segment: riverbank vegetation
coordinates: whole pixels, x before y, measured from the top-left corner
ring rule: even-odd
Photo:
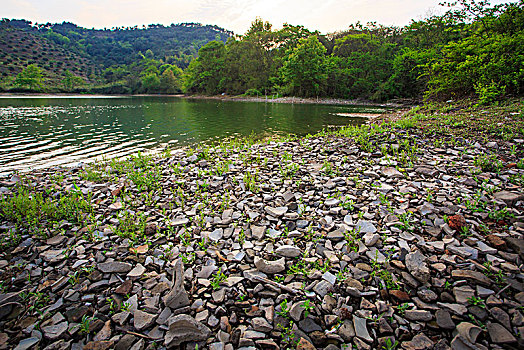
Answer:
[[[209,41],[198,50],[183,54],[179,51],[170,52],[174,56],[168,56],[155,45],[150,48],[144,43],[143,51],[135,52],[132,60],[113,61],[94,55],[101,69],[87,78],[78,79],[78,75],[70,72],[60,85],[30,84],[12,76],[3,79],[3,87],[33,90],[52,89],[67,91],[101,93],[170,93],[248,95],[255,96],[268,95],[372,100],[381,101],[396,99],[425,99],[438,100],[455,99],[475,96],[482,103],[489,103],[505,97],[522,95],[524,84],[524,8],[522,1],[492,6],[487,1],[462,0],[444,5],[449,8],[446,13],[415,21],[404,27],[388,27],[373,23],[352,25],[346,30],[325,35],[299,26],[285,24],[282,29],[274,30],[271,24],[257,18],[245,35],[234,35],[222,29],[220,39]],[[115,29],[122,36],[130,29]],[[136,35],[142,31],[135,28],[131,31]],[[45,35],[55,38],[47,30]]]

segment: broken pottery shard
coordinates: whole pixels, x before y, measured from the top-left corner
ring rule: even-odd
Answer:
[[[176,309],[190,305],[189,299],[186,291],[183,284],[183,271],[182,262],[179,258],[175,263],[173,275],[174,281],[173,286],[170,292],[163,298],[164,304],[172,309]]]
[[[207,340],[211,333],[210,329],[190,316],[189,315],[181,314],[182,315],[177,315],[170,319],[169,328],[165,336],[165,345],[168,349],[176,347],[185,342],[197,342]]]

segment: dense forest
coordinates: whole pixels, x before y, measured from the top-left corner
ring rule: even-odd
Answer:
[[[492,6],[486,1],[460,0],[443,4],[448,10],[443,14],[412,22],[404,27],[390,27],[372,23],[351,25],[347,30],[324,35],[299,26],[285,24],[282,29],[274,30],[271,24],[257,18],[245,35],[235,35],[218,27],[187,24],[168,27],[153,25],[141,28],[115,28],[103,30],[84,29],[69,23],[50,25],[32,25],[28,22],[3,20],[2,31],[23,31],[54,44],[74,55],[84,60],[77,61],[89,67],[80,72],[69,69],[63,71],[60,89],[65,91],[119,93],[170,93],[252,95],[276,94],[309,97],[327,97],[381,101],[395,99],[448,99],[474,96],[487,103],[504,97],[522,95],[524,86],[524,6],[522,1]],[[35,62],[16,74],[4,74],[3,89],[53,90],[53,86],[46,85],[41,67]]]

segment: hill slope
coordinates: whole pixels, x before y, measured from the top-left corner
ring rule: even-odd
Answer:
[[[194,23],[173,24],[169,26],[153,25],[106,29],[87,29],[68,22],[57,24],[33,24],[29,21],[3,19],[0,23],[0,77],[5,81],[13,78],[29,64],[34,64],[43,69],[43,74],[47,85],[54,85],[63,79],[67,70],[86,81],[95,80],[106,68],[116,65],[130,65],[144,58],[154,59],[183,68],[187,67],[190,61],[196,56],[199,49],[208,42],[214,40],[226,41],[233,33],[219,27]]]

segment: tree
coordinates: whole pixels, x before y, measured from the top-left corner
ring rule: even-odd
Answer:
[[[71,91],[76,87],[80,85],[84,82],[82,78],[74,75],[68,70],[66,70],[64,80],[63,78],[62,83],[63,85],[66,90]]]
[[[35,90],[37,91],[42,89],[43,85],[43,80],[42,69],[34,64],[30,64],[19,73],[16,78],[14,82],[14,86],[21,88],[28,88],[31,90]]]
[[[202,47],[199,51],[199,57],[191,62],[187,71],[187,76],[186,89],[190,92],[204,93],[212,95],[220,92],[220,83],[223,78],[224,65],[226,53],[224,42],[212,41]]]
[[[170,94],[179,93],[181,92],[181,82],[180,84],[181,70],[177,67],[173,67],[176,69],[170,69],[172,68],[165,69],[160,78],[160,88],[161,92]],[[177,72],[177,76],[175,76],[175,71]]]
[[[324,92],[327,80],[327,69],[328,67],[325,55],[327,49],[321,44],[316,36],[311,36],[306,39],[300,39],[298,45],[295,49],[289,50],[283,66],[280,70],[283,80],[289,92],[296,95],[308,97],[317,96]]]

